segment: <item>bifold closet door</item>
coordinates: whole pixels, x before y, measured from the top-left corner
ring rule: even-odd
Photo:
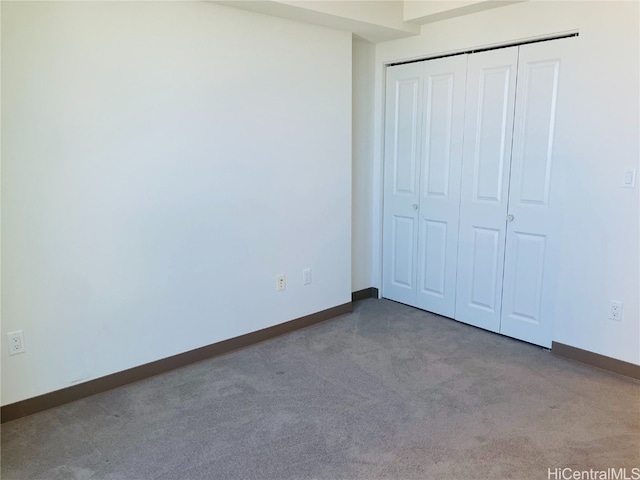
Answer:
[[[464,118],[466,71],[468,54],[424,62],[424,87],[421,156],[421,177],[418,237],[417,294],[415,306],[435,313],[453,318],[455,309],[458,230]]]
[[[557,275],[557,239],[560,228],[557,219],[557,203],[552,196],[551,183],[553,172],[553,164],[557,162],[556,135],[557,116],[565,111],[562,99],[561,84],[562,73],[571,57],[570,50],[575,44],[575,39],[570,38],[521,46],[519,54],[518,81],[513,139],[512,162],[507,227],[501,326],[500,333],[546,347],[551,347],[553,319],[555,282]]]
[[[423,85],[423,65],[418,63],[387,67],[385,129],[383,239],[383,293],[386,298],[413,305],[416,297],[416,272],[420,163],[420,138]]]
[[[457,244],[465,85],[467,54],[452,57],[391,67],[387,69],[385,131],[383,254],[383,296],[398,301],[453,318],[455,306],[455,286],[457,255]]]
[[[457,294],[455,319],[495,332],[500,329],[505,239],[511,156],[511,148],[518,54],[518,46],[469,55],[468,61],[462,178],[458,256]]]
[[[546,347],[551,347],[557,258],[559,208],[552,194],[553,163],[557,162],[558,123],[569,125],[570,119],[562,95],[562,72],[566,70],[576,40],[566,38],[387,68],[384,192],[383,296],[467,323]]]

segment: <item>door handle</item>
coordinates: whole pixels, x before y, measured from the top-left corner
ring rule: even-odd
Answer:
[[[418,210],[418,206],[417,204],[413,204],[412,206],[413,210]]]
[[[514,221],[515,218],[514,215],[510,214],[508,214],[506,219],[507,219],[508,222],[510,222]]]

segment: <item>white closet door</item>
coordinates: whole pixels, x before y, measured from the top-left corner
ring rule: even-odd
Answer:
[[[570,39],[521,46],[519,55],[518,84],[514,125],[511,182],[509,200],[509,213],[514,220],[508,222],[505,261],[501,333],[546,347],[551,347],[554,303],[554,283],[557,276],[557,262],[555,258],[555,238],[559,229],[553,208],[554,204],[550,189],[553,164],[556,160],[554,145],[556,120],[559,106],[560,81],[564,58],[575,41]]]
[[[461,170],[467,54],[423,62],[424,68],[424,88],[421,155],[421,178],[419,218],[416,307],[450,317],[454,316],[456,292],[456,274]]]
[[[509,180],[518,47],[513,47],[469,55],[468,64],[461,195],[456,311],[455,319],[492,331],[498,331],[500,326],[505,236]]]
[[[384,189],[383,262],[383,293],[386,298],[413,305],[416,298],[416,273],[418,214],[419,202],[421,108],[423,84],[423,64],[419,63],[388,67],[386,89]]]

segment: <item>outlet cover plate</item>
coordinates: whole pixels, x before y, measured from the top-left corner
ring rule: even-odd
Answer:
[[[18,331],[12,332],[7,333],[7,336],[9,348],[9,355],[14,355],[22,353],[25,353],[26,349],[25,348],[24,335],[22,330]]]
[[[621,321],[622,313],[622,303],[617,301],[611,301],[610,304],[610,308],[609,319],[617,321]]]

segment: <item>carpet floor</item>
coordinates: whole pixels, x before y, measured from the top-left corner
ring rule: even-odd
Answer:
[[[42,479],[186,480],[209,479],[563,479],[558,469],[586,470],[625,469],[629,479],[640,465],[640,384],[560,358],[540,348],[386,300],[371,299],[356,303],[353,313],[228,354],[2,425],[1,432],[1,475],[3,480]]]

